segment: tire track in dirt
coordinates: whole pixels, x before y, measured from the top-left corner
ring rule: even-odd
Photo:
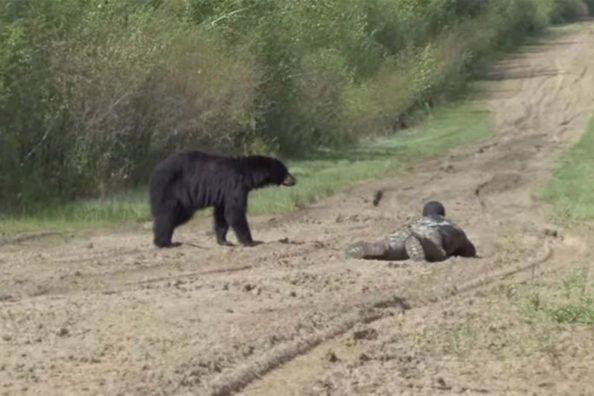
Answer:
[[[402,298],[393,295],[379,298],[375,297],[374,301],[363,304],[336,321],[329,330],[318,332],[284,345],[252,360],[237,368],[214,379],[207,389],[200,390],[199,394],[218,396],[227,395],[241,390],[247,385],[256,380],[260,379],[270,371],[295,358],[306,354],[325,342],[331,341],[353,329],[357,324],[370,324],[383,318],[387,315],[393,315],[391,308],[397,307],[402,312],[421,307],[426,307],[438,301],[441,302],[452,296],[460,296],[471,292],[477,289],[486,287],[528,270],[534,271],[534,267],[545,262],[552,256],[552,249],[547,242],[538,257],[516,269],[508,269],[491,274],[485,279],[475,278],[459,286],[449,287],[429,297],[423,295],[423,301],[417,301],[412,297]],[[385,309],[390,309],[386,314]]]

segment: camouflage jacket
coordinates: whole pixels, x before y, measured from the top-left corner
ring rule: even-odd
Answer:
[[[389,249],[394,257],[402,256],[405,253],[408,258],[417,261],[441,261],[453,256],[473,257],[477,254],[474,245],[470,242],[465,233],[461,228],[444,217],[439,215],[424,216],[416,222],[408,225],[387,237]]]

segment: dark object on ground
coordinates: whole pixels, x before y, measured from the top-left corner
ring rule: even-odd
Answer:
[[[374,194],[374,198],[372,202],[373,202],[373,206],[378,206],[379,203],[383,197],[383,190],[379,190]]]

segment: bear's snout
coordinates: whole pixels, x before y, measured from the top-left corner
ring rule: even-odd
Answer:
[[[294,186],[296,183],[296,178],[292,175],[289,173],[284,179],[282,184],[286,186]]]

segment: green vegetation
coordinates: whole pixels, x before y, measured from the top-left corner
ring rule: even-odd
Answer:
[[[506,294],[521,310],[526,318],[533,320],[543,320],[558,324],[577,324],[594,325],[594,297],[593,280],[590,276],[590,265],[585,265],[569,272],[557,282],[538,285],[524,286],[518,286],[508,289]]]
[[[415,121],[417,112],[458,94],[475,66],[498,50],[512,48],[528,35],[542,30],[551,23],[571,20],[588,12],[584,0],[77,0],[5,0],[0,3],[0,205],[0,213],[31,213],[37,205],[52,206],[77,199],[103,197],[145,185],[153,164],[174,149],[193,147],[245,152],[275,153],[292,158],[318,148],[340,149],[363,138],[390,135]]]
[[[506,359],[531,358],[543,354],[554,359],[561,354],[570,333],[576,345],[583,341],[574,331],[581,327],[594,325],[594,279],[591,275],[591,264],[583,263],[568,271],[555,276],[543,279],[539,277],[531,281],[499,284],[496,288],[477,298],[462,298],[479,307],[460,312],[453,321],[439,322],[439,332],[433,327],[426,327],[418,336],[427,346],[427,354],[433,354],[437,351],[443,354],[470,357],[478,353],[483,360],[486,352],[498,361]]]
[[[440,153],[464,142],[474,141],[486,137],[492,129],[492,120],[489,114],[467,101],[440,108],[428,116],[426,121],[404,133],[380,139],[369,139],[345,150],[333,150],[317,154],[312,158],[290,161],[289,166],[298,179],[299,188],[271,188],[254,191],[250,196],[250,214],[282,213],[296,209],[361,181],[396,173],[404,163]],[[18,216],[4,216],[0,222],[0,231],[28,231],[41,229],[61,230],[71,228],[93,228],[127,222],[146,221],[149,213],[145,189],[140,189],[132,192],[113,194],[104,199],[79,200],[71,203],[52,206],[42,205]],[[199,218],[211,215],[209,210],[199,212]]]
[[[562,158],[560,166],[554,173],[553,178],[545,188],[543,198],[552,203],[555,212],[562,218],[569,221],[586,221],[594,219],[594,191],[591,180],[592,170],[594,166],[594,126],[594,117],[587,131],[577,144],[568,151]]]

